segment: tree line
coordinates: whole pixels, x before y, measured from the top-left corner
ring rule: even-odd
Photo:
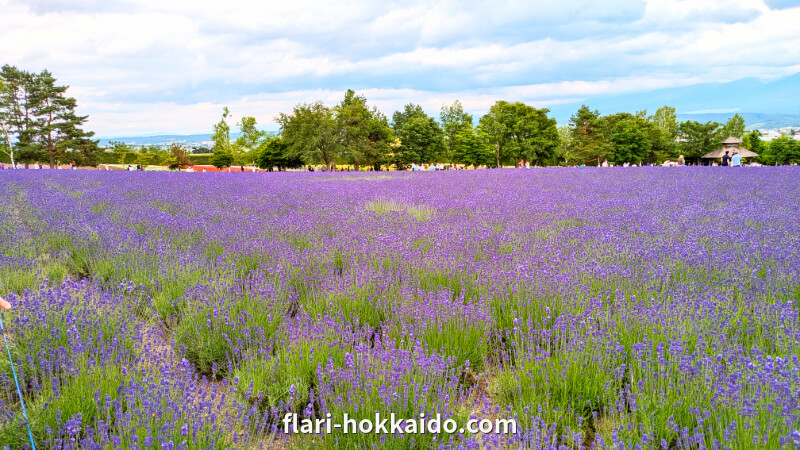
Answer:
[[[559,127],[547,108],[538,108],[519,102],[498,101],[476,122],[459,101],[441,107],[438,119],[428,115],[421,106],[411,103],[388,118],[363,96],[349,89],[338,104],[329,107],[321,101],[297,104],[291,112],[279,114],[276,120],[280,128],[277,135],[258,130],[256,118],[246,116],[236,123],[241,136],[231,140],[230,111],[225,107],[220,121],[214,125],[210,162],[220,168],[236,165],[254,165],[271,170],[323,164],[329,169],[338,164],[346,164],[358,169],[406,168],[413,164],[447,163],[478,167],[517,166],[525,162],[535,165],[597,165],[602,162],[641,164],[658,163],[683,155],[688,162],[699,163],[701,156],[720,147],[721,141],[730,136],[742,138],[744,147],[755,151],[764,165],[800,163],[800,142],[787,137],[764,143],[756,130],[746,133],[744,119],[736,114],[723,124],[715,122],[678,121],[675,108],[663,105],[650,115],[646,111],[603,115],[583,104],[566,125]],[[163,164],[178,167],[192,164],[185,148],[175,145],[169,149],[136,149],[116,142],[101,150],[91,132],[82,130],[88,117],[75,114],[76,100],[66,95],[67,86],[58,85],[51,72],[31,73],[6,64],[0,71],[0,148],[6,156],[23,162],[76,160],[80,165],[93,165],[113,159],[124,164],[133,153],[138,164]]]
[[[255,125],[255,119],[245,116],[240,123],[241,137],[232,142],[229,137],[228,108],[224,110],[222,118],[215,126],[212,162],[219,167],[249,160],[266,169],[299,167],[306,164],[311,165],[324,164],[329,171],[336,164],[352,165],[356,170],[367,168],[379,170],[393,166],[401,170],[414,164],[453,163],[474,166],[498,167],[505,165],[518,165],[523,161],[541,165],[558,164],[556,157],[560,139],[555,119],[548,117],[549,109],[540,109],[518,102],[499,101],[474,125],[473,116],[466,112],[459,101],[442,107],[438,121],[426,113],[420,105],[409,104],[392,115],[391,121],[374,106],[370,107],[365,97],[348,90],[341,102],[331,107],[319,102],[297,104],[291,113],[282,113],[276,118],[281,130],[278,134],[257,136],[255,131],[248,130],[245,124]]]
[[[410,104],[395,112],[390,120],[375,107],[370,107],[365,97],[348,90],[339,104],[329,107],[320,102],[297,104],[291,113],[282,113],[276,118],[280,128],[279,134],[257,136],[244,125],[249,122],[255,130],[255,119],[245,117],[239,125],[243,136],[233,143],[219,130],[227,130],[227,108],[215,129],[214,160],[223,164],[249,160],[263,168],[287,168],[323,164],[329,169],[337,164],[353,165],[356,169],[370,167],[378,170],[392,166],[402,169],[414,164],[449,163],[479,167],[517,166],[523,162],[538,165],[597,165],[606,160],[616,164],[659,164],[666,160],[675,160],[681,155],[690,163],[700,164],[703,155],[721,147],[721,142],[729,136],[743,139],[742,146],[760,154],[758,160],[766,165],[800,163],[800,143],[786,136],[771,142],[762,142],[759,131],[746,132],[744,119],[736,113],[725,123],[712,122],[678,121],[675,107],[663,106],[650,115],[647,111],[626,112],[603,115],[583,104],[566,125],[558,127],[546,108],[537,108],[518,102],[497,101],[476,123],[459,101],[442,106],[438,120],[431,117],[418,105]]]

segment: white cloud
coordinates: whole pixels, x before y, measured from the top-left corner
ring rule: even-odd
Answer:
[[[215,121],[224,103],[239,111],[254,110],[268,118],[312,97],[335,101],[346,87],[359,87],[387,113],[413,100],[436,112],[441,104],[458,99],[478,112],[500,98],[552,104],[603,95],[753,77],[769,80],[800,71],[800,7],[773,11],[761,0],[663,0],[598,2],[589,0],[529,2],[524,0],[456,2],[451,0],[396,2],[299,0],[288,2],[165,0],[131,0],[127,2],[0,0],[0,42],[2,61],[29,70],[49,69],[78,99],[83,113],[90,114],[90,127],[102,134],[130,132],[205,131]]]
[[[220,103],[203,102],[187,105],[163,102],[151,104],[133,103],[86,103],[81,109],[95,111],[91,121],[99,136],[153,134],[168,130],[172,133],[203,133],[210,132],[212,125],[220,120],[223,107],[228,106],[231,112],[230,124],[234,124],[243,116],[254,116],[262,128],[277,130],[275,119],[281,112],[288,113],[299,103],[309,103],[319,100],[331,107],[343,99],[344,91],[318,89],[314,90],[292,91],[275,94],[258,94]],[[612,81],[584,82],[563,82],[450,92],[445,93],[410,89],[368,89],[356,91],[391,118],[391,112],[400,109],[406,104],[411,102],[419,104],[430,114],[437,117],[441,106],[459,100],[467,111],[480,115],[498,100],[523,101],[537,107],[546,107],[563,103],[579,102],[597,94],[621,94],[670,86],[691,84],[693,80],[655,79],[645,78],[626,78]]]

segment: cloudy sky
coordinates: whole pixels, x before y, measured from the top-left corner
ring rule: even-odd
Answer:
[[[618,0],[366,1],[284,0],[280,1],[206,0],[0,0],[0,62],[31,71],[50,70],[78,101],[81,113],[90,115],[88,128],[103,136],[209,132],[226,104],[236,119],[244,115],[255,116],[264,129],[275,129],[274,117],[301,102],[321,100],[331,105],[340,100],[346,88],[354,88],[388,115],[408,102],[420,103],[430,114],[438,114],[441,105],[459,99],[467,109],[480,116],[496,99],[517,100],[541,107],[588,104],[595,98],[639,94],[645,98],[652,90],[729,82],[751,78],[767,83],[800,73],[800,0]],[[782,110],[757,112],[800,113]]]

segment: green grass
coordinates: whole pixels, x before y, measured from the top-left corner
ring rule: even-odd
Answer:
[[[366,209],[375,213],[380,216],[395,212],[404,211],[419,221],[428,221],[435,215],[436,211],[434,208],[426,205],[409,205],[390,199],[377,199],[366,202]]]

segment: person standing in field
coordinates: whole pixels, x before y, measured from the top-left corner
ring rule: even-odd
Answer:
[[[685,160],[683,155],[679,155],[679,157],[677,161],[677,165],[680,166],[684,166],[685,164]]]
[[[733,156],[731,159],[731,166],[734,167],[741,167],[741,156],[738,152],[734,152]]]
[[[729,166],[729,161],[730,163],[731,158],[728,153],[730,152],[726,151],[722,158],[720,166]]]

